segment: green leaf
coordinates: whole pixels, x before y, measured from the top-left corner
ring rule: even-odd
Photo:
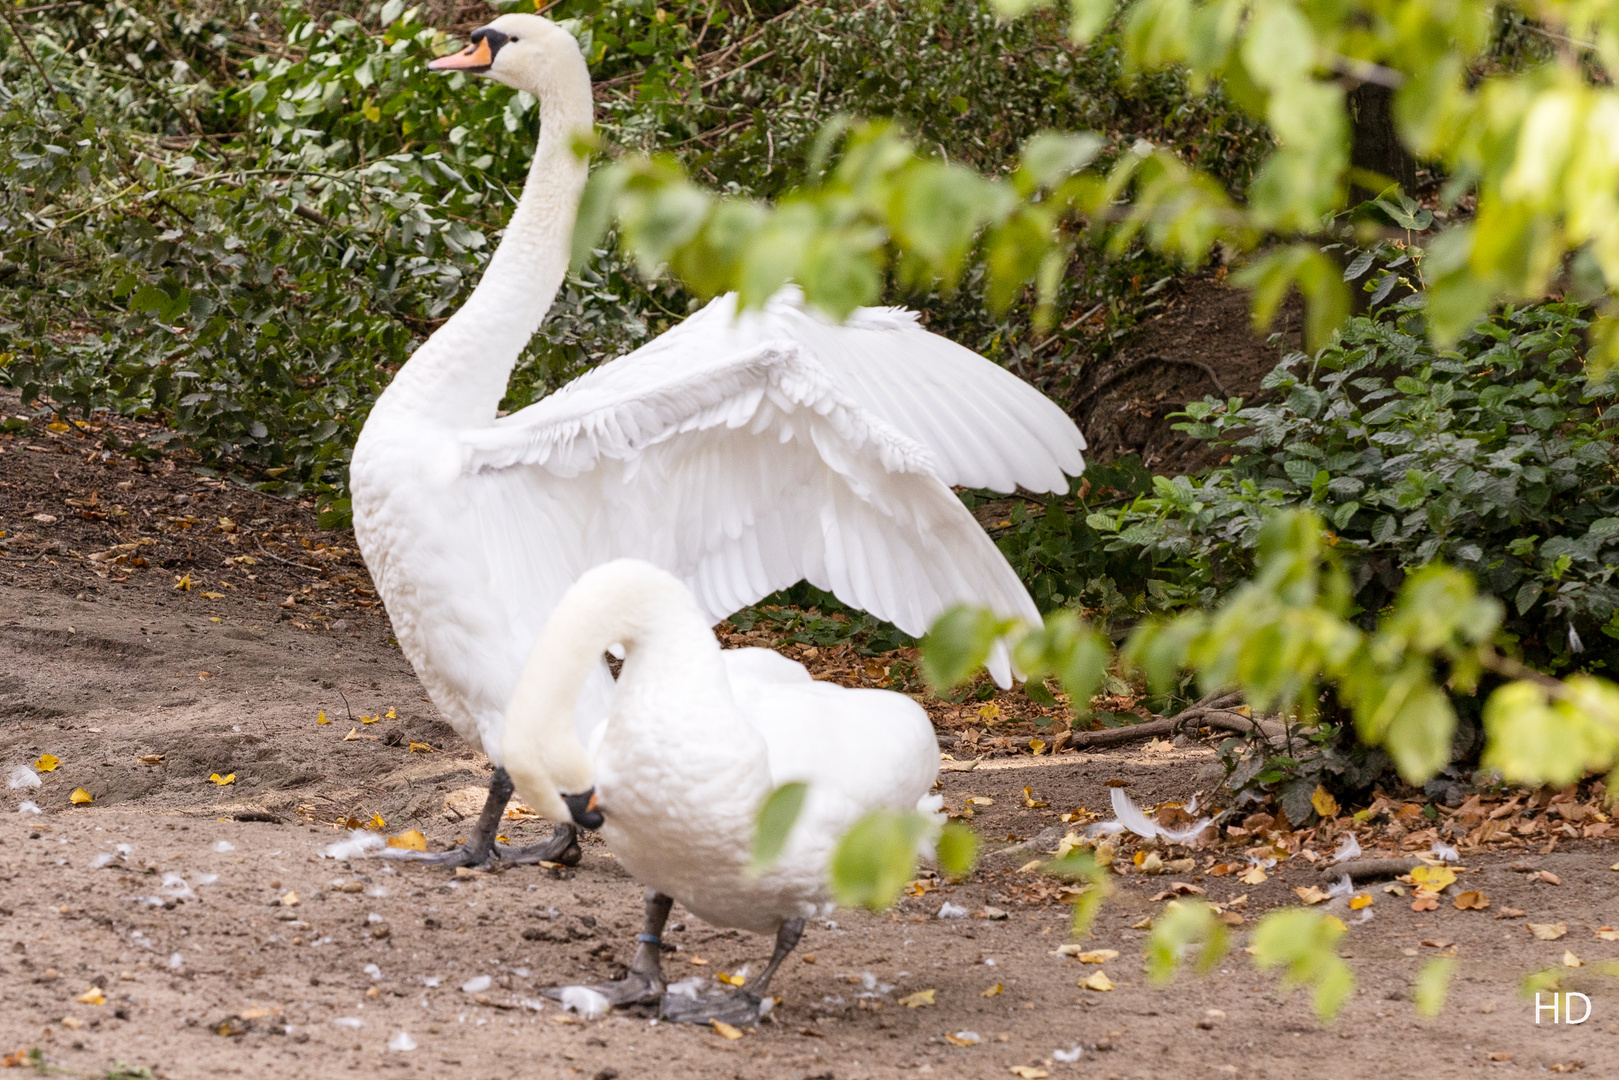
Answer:
[[[1048,862],[1040,869],[1055,876],[1084,882],[1086,886],[1073,906],[1070,933],[1077,938],[1088,934],[1100,907],[1112,890],[1107,869],[1099,863],[1090,851],[1076,848],[1061,858]]]
[[[928,821],[918,812],[902,813],[882,808],[864,815],[840,840],[831,858],[831,887],[837,900],[841,905],[879,910],[891,905],[914,874],[918,845],[927,831]]]
[[[974,831],[958,822],[950,821],[943,826],[936,848],[938,864],[947,876],[955,878],[963,877],[971,872],[977,860],[980,840]]]
[[[1201,975],[1213,969],[1228,949],[1227,931],[1211,906],[1201,901],[1175,901],[1170,902],[1155,920],[1146,946],[1147,972],[1150,982],[1160,985],[1168,982],[1187,953],[1195,946],[1201,946],[1194,968]]]
[[[1443,1010],[1456,961],[1453,957],[1443,956],[1426,963],[1417,975],[1413,991],[1414,1001],[1419,1014],[1431,1018],[1436,1016]]]
[[[936,619],[921,642],[923,672],[930,685],[939,690],[949,689],[967,680],[986,660],[996,640],[1011,631],[1017,623],[1000,619],[988,610],[956,605],[947,610]]]
[[[1324,1022],[1336,1016],[1354,990],[1354,973],[1336,952],[1336,943],[1347,930],[1340,921],[1321,912],[1303,908],[1290,908],[1271,912],[1262,918],[1253,931],[1250,945],[1256,966],[1262,970],[1283,967],[1283,987],[1306,986],[1312,990],[1315,1012]]]
[[[1022,168],[1035,186],[1049,187],[1086,168],[1105,144],[1102,138],[1091,133],[1069,134],[1043,131],[1030,138],[1023,148]]]
[[[808,790],[808,783],[793,781],[781,785],[770,793],[761,805],[756,815],[755,832],[752,847],[752,867],[756,870],[764,870],[778,858],[801,812]]]
[[[1069,0],[1070,19],[1069,28],[1070,39],[1077,45],[1086,45],[1105,28],[1112,17],[1117,0]]]

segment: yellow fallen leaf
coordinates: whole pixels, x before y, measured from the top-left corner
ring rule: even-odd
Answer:
[[[975,806],[990,806],[994,805],[994,799],[989,797],[977,796],[972,796],[965,800],[967,804]]]
[[[1600,940],[1607,941],[1619,941],[1619,931],[1609,926],[1605,926],[1598,928],[1595,932],[1595,937]]]
[[[289,891],[281,896],[280,902],[283,907],[291,907],[298,906],[302,901],[295,891]]]
[[[361,723],[367,725],[375,723],[381,718],[375,715],[368,716],[363,715],[360,718]]]
[[[77,805],[90,804],[93,800],[91,794],[82,787],[74,789],[70,796],[70,802]]]
[[[236,1014],[239,1019],[248,1021],[266,1018],[278,1014],[278,1009],[259,1007],[251,1007],[243,1010]]]
[[[1347,927],[1345,923],[1335,915],[1329,914],[1323,915],[1323,922],[1333,927],[1341,932],[1347,932]]]
[[[981,997],[988,998],[1000,995],[1003,991],[1003,984],[998,982],[979,994]]]
[[[1311,805],[1319,815],[1324,818],[1335,816],[1339,811],[1339,805],[1335,797],[1322,786],[1318,784],[1311,798]]]
[[[945,1040],[952,1045],[965,1047],[978,1045],[982,1040],[973,1033],[967,1031],[965,1034],[972,1037],[963,1037],[953,1034],[947,1032],[944,1036]]]
[[[1466,891],[1456,896],[1452,905],[1459,910],[1486,910],[1490,905],[1490,900],[1480,891]]]
[[[1116,958],[1120,955],[1117,950],[1107,949],[1084,950],[1073,946],[1063,946],[1058,949],[1059,954],[1071,956],[1083,964],[1102,964]],[[1064,951],[1073,948],[1072,952]]]
[[[1330,898],[1329,894],[1318,887],[1312,886],[1295,887],[1292,891],[1296,894],[1305,905],[1313,905],[1325,902]]]
[[[358,741],[360,737],[358,733],[357,727],[352,727],[350,732],[346,735],[344,737],[342,741]]]
[[[427,743],[423,742],[409,741],[407,753],[433,753],[433,748]]]
[[[1086,978],[1078,981],[1078,986],[1097,992],[1110,992],[1113,988],[1113,984],[1103,970],[1098,970]]]
[[[993,723],[1001,718],[1001,711],[996,703],[990,702],[982,706],[977,712],[978,718],[986,723]]]
[[[236,774],[233,772],[222,776],[217,772],[210,775],[209,780],[218,786],[225,786],[233,784],[236,779]]]
[[[1050,1075],[1048,1071],[1041,1068],[1029,1066],[1010,1066],[1010,1072],[1023,1080],[1046,1080]]]
[[[59,420],[55,420],[46,425],[46,429],[54,433],[64,433],[72,429],[69,425]]]
[[[916,992],[900,999],[898,1003],[906,1007],[913,1008],[932,1006],[936,1005],[935,998],[936,990],[931,988]]]
[[[74,1016],[67,1016],[62,1018],[60,1022],[62,1026],[74,1030],[81,1029],[84,1025],[84,1021]]]
[[[1243,884],[1252,885],[1257,885],[1263,883],[1269,878],[1262,867],[1255,865],[1242,875],[1239,879]]]
[[[161,764],[165,761],[166,755],[159,753],[140,755],[137,759],[140,763],[152,765]]]
[[[1043,860],[1038,859],[1027,862],[1018,869],[1017,873],[1028,873],[1039,869],[1043,864]]]
[[[1363,893],[1352,897],[1349,901],[1348,905],[1351,910],[1358,911],[1373,905],[1374,899],[1370,894]]]
[[[1037,756],[1045,750],[1047,745],[1044,741],[1036,738],[1031,740],[1029,745],[1031,753]]]
[[[385,718],[390,719],[396,719],[397,715],[394,708],[390,707],[385,714]]]
[[[712,1019],[711,1024],[716,1033],[728,1040],[740,1040],[743,1036],[742,1031],[731,1025],[717,1019]]]
[[[1456,881],[1456,873],[1446,866],[1419,865],[1410,872],[1411,882],[1418,887],[1434,893],[1439,893]]]
[[[1144,917],[1136,923],[1131,925],[1131,929],[1142,930],[1150,930],[1153,925],[1153,921],[1151,917]]]
[[[189,573],[183,576],[175,579],[175,583],[174,588],[178,590],[189,591],[195,586],[191,579]]]
[[[60,764],[60,760],[52,754],[46,753],[36,760],[34,767],[41,772],[51,772],[57,769]]]
[[[1583,966],[1583,962],[1571,951],[1565,950],[1561,962],[1563,966],[1573,968]]]
[[[1031,786],[1026,786],[1023,790],[1025,804],[1026,808],[1042,808],[1048,806],[1048,802],[1038,800],[1033,797]]]
[[[688,959],[689,964],[697,966],[706,966],[710,963],[707,959],[697,956],[693,956]]]
[[[739,987],[745,985],[745,978],[742,976],[725,972],[718,972],[715,977],[719,981],[726,984]]]
[[[385,821],[379,814],[374,813],[372,818],[368,824],[368,827],[374,829],[383,829],[386,825]]]
[[[200,594],[201,596],[208,599],[221,599],[225,598],[225,594],[211,591],[206,591]]]
[[[318,710],[316,721],[317,726],[322,726],[329,725],[331,722],[325,713],[323,709]]]
[[[1549,941],[1558,940],[1567,934],[1567,927],[1565,921],[1556,923],[1544,924],[1527,923],[1527,927],[1535,938],[1539,940]]]
[[[98,1006],[105,1004],[105,998],[102,989],[98,986],[92,986],[74,999],[77,1003]]]
[[[391,838],[387,841],[387,847],[423,852],[427,850],[426,837],[418,830],[412,829]]]

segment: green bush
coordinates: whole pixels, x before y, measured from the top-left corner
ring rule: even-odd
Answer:
[[[1553,669],[1613,670],[1613,639],[1619,639],[1619,590],[1613,580],[1619,541],[1619,432],[1603,415],[1613,387],[1590,385],[1582,360],[1585,320],[1575,304],[1552,304],[1509,310],[1481,323],[1453,349],[1435,350],[1424,336],[1419,298],[1391,308],[1387,319],[1357,318],[1316,357],[1292,353],[1266,377],[1259,400],[1193,403],[1177,427],[1227,453],[1224,464],[1192,477],[1152,477],[1150,489],[1116,506],[1089,505],[1072,514],[1053,504],[1043,517],[1022,517],[1001,544],[1045,597],[1068,598],[1117,618],[1187,606],[1208,607],[1253,572],[1253,552],[1262,525],[1278,508],[1307,507],[1327,521],[1353,590],[1354,608],[1365,625],[1389,604],[1410,571],[1437,558],[1468,571],[1508,607],[1503,633],[1527,661]],[[1132,481],[1092,474],[1126,487]]]

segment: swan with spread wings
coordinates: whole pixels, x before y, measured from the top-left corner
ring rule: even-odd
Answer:
[[[592,83],[574,37],[542,16],[506,15],[472,33],[469,47],[430,66],[485,75],[537,97],[542,131],[523,194],[479,284],[464,305],[413,354],[375,404],[354,450],[351,477],[356,536],[404,651],[441,714],[497,766],[483,815],[463,847],[427,857],[448,865],[577,858],[571,825],[527,849],[496,849],[494,833],[512,789],[500,756],[504,712],[528,653],[563,592],[589,568],[625,556],[648,561],[687,583],[711,622],[803,579],[915,635],[951,603],[972,603],[1033,621],[1039,615],[1019,579],[950,487],[1063,491],[1083,467],[1083,438],[1063,410],[1014,375],[919,326],[913,314],[896,308],[862,309],[841,324],[819,315],[789,286],[759,310],[739,311],[734,297],[722,297],[636,352],[602,365],[528,408],[497,416],[512,369],[563,281],[587,168],[572,145],[593,123]],[[605,717],[614,684],[604,659],[579,698],[575,724],[585,736]],[[1011,677],[1009,659],[1001,652],[991,670],[1003,684]]]

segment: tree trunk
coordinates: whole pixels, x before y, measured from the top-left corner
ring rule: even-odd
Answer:
[[[1349,93],[1348,101],[1353,133],[1351,164],[1356,167],[1377,173],[1399,184],[1407,194],[1413,194],[1416,184],[1416,162],[1397,138],[1392,113],[1393,91],[1386,87],[1370,83],[1364,83]],[[1358,201],[1376,197],[1380,192],[1354,183],[1351,196]]]

